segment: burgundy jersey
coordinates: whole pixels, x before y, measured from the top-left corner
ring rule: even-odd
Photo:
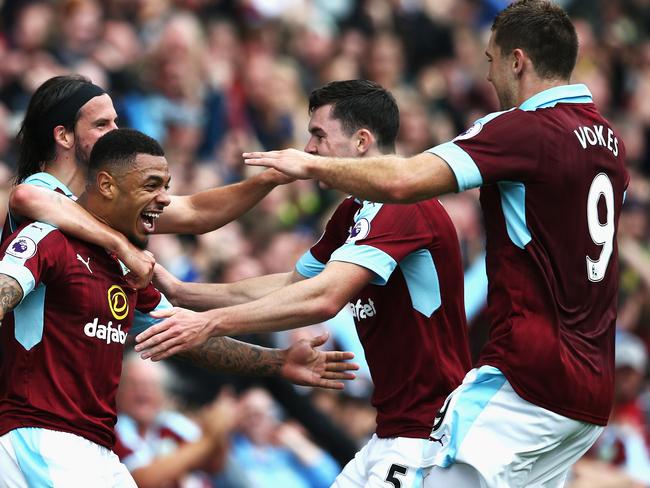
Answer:
[[[457,177],[459,190],[480,186],[487,240],[488,312],[492,325],[489,340],[482,352],[478,365],[491,365],[500,369],[520,396],[537,405],[568,417],[601,425],[606,425],[613,399],[614,341],[618,279],[616,229],[629,177],[624,165],[624,145],[607,122],[598,112],[585,85],[570,85],[552,88],[537,94],[516,109],[487,116],[454,140],[430,150],[447,161]]]
[[[349,303],[375,386],[371,402],[377,409],[377,436],[382,437],[405,437],[428,438],[435,415],[449,393],[459,384],[471,365],[463,300],[463,272],[458,241],[454,226],[440,203],[434,200],[408,205],[392,205],[359,201],[349,197],[338,208],[327,225],[324,235],[299,261],[296,268],[301,275],[312,277],[319,273],[328,261],[342,261],[357,264],[375,272],[375,278]]]
[[[73,433],[108,448],[114,444],[115,397],[120,377],[124,342],[134,322],[141,328],[152,324],[154,320],[144,314],[154,309],[166,307],[168,303],[152,285],[138,292],[125,284],[122,265],[102,248],[65,236],[54,227],[38,222],[24,225],[0,247],[0,272],[16,279],[23,289],[24,297],[21,303],[1,321],[0,336],[4,357],[0,369],[0,435],[18,427],[38,427]]]

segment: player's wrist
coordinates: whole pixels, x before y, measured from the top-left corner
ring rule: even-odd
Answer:
[[[202,313],[206,319],[206,329],[210,337],[217,337],[233,335],[232,331],[227,327],[226,323],[221,315],[218,309],[207,311]]]
[[[129,252],[130,254],[132,244],[128,240],[124,235],[110,228],[109,227],[106,237],[106,243],[105,247],[111,252],[115,254],[120,258],[125,258]]]
[[[307,174],[307,178],[316,179],[321,175],[321,170],[323,166],[323,157],[310,154],[306,154],[303,164],[304,169]]]

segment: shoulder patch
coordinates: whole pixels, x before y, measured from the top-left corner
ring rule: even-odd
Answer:
[[[37,246],[35,242],[30,237],[24,236],[19,235],[10,243],[6,250],[6,254],[13,256],[17,258],[26,260],[34,256],[36,252]]]
[[[468,129],[453,139],[453,141],[470,139],[480,133],[483,127],[482,121],[477,121]]]
[[[365,238],[370,233],[371,225],[369,220],[365,218],[360,218],[350,229],[350,233],[346,243],[352,243]]]

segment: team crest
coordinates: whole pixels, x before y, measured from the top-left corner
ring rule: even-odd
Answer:
[[[453,141],[470,139],[478,134],[482,129],[484,125],[480,122],[476,122],[468,129],[453,139]]]
[[[361,218],[351,227],[349,236],[345,243],[350,243],[358,241],[363,239],[367,237],[370,231],[371,226],[369,221],[365,218]]]
[[[123,289],[118,285],[112,285],[108,291],[108,302],[111,313],[116,320],[122,320],[129,314],[129,305],[127,297]]]
[[[18,236],[10,243],[6,250],[6,254],[22,259],[28,259],[35,255],[37,247],[35,243],[31,238],[24,236]]]

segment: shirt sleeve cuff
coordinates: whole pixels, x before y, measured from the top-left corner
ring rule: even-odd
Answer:
[[[397,262],[389,255],[380,249],[366,245],[359,245],[349,244],[343,246],[335,251],[331,256],[330,261],[336,261],[347,262],[364,267],[372,271],[377,275],[370,283],[382,286],[386,284],[397,264]]]
[[[459,146],[452,142],[447,142],[431,148],[427,151],[440,157],[447,163],[452,170],[456,178],[459,192],[472,188],[481,186],[483,182],[481,174],[476,164],[469,154]]]

